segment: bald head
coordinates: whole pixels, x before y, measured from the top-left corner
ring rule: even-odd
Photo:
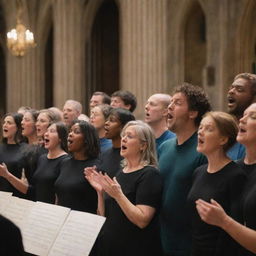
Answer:
[[[163,106],[167,108],[169,105],[171,100],[171,96],[169,94],[165,94],[159,93],[158,94],[154,94],[148,99],[153,98],[154,98],[158,100]]]
[[[168,107],[170,103],[171,99],[171,96],[167,94],[164,94],[161,93],[157,94],[153,94],[153,95],[149,97],[145,106],[145,122],[149,123],[150,124],[157,122],[161,122],[166,119],[168,112]]]

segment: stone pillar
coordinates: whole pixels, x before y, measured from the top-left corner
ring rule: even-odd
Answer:
[[[62,107],[66,99],[74,99],[83,103],[84,101],[83,97],[84,93],[83,85],[84,77],[83,71],[84,53],[84,47],[82,37],[82,1],[75,0],[55,0],[54,5],[54,46],[54,102],[57,107]]]
[[[40,61],[39,52],[35,49],[29,50],[35,52],[28,52],[24,57],[20,58],[15,57],[8,53],[7,60],[7,107],[7,111],[15,111],[21,106],[29,106],[33,108],[40,109],[44,107],[44,94],[42,80],[42,74],[40,71]]]
[[[138,106],[135,114],[138,119],[144,119],[144,108],[145,102],[150,95],[157,92],[167,92],[167,52],[166,32],[167,30],[167,7],[166,9],[167,1],[165,0],[120,0],[120,13],[121,15],[120,19],[121,43],[120,47],[121,51],[121,81],[122,89],[126,89],[131,91],[137,96],[138,102]]]
[[[7,80],[7,88],[6,92],[7,102],[7,111],[15,111],[21,106],[28,106],[39,109],[44,106],[43,79],[43,73],[41,69],[42,65],[42,61],[41,57],[40,48],[36,46],[36,48],[28,50],[24,57],[16,57],[11,54],[7,48],[6,50]],[[9,1],[5,3],[4,7],[6,14],[7,32],[11,29],[16,26],[15,14],[16,14],[14,2]],[[26,7],[24,4],[24,11],[22,17],[22,21],[26,27],[32,31],[36,38],[36,19],[37,13],[34,13],[33,17],[28,14]]]

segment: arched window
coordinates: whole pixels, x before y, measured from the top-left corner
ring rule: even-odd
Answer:
[[[86,84],[88,85],[86,89],[86,97],[88,102],[93,92],[98,91],[103,91],[109,94],[119,89],[119,16],[118,7],[114,0],[104,0],[97,12],[94,20],[91,32],[89,39],[86,43]]]
[[[206,47],[207,43],[206,32],[206,25],[205,16],[203,11],[199,3],[195,1],[195,3],[191,8],[188,14],[185,24],[184,39],[184,44],[185,70],[185,74],[184,80],[193,84],[203,86],[203,80],[202,73],[203,75],[203,70],[206,64]]]

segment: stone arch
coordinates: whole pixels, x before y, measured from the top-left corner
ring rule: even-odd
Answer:
[[[199,2],[195,0],[187,11],[184,22],[184,80],[193,84],[203,86],[203,71],[206,65],[207,48],[206,29],[206,20],[204,12]]]
[[[176,51],[175,58],[177,58],[179,68],[180,69],[176,70],[177,74],[177,82],[179,83],[184,81],[189,82],[203,86],[203,71],[205,67],[207,59],[207,24],[205,12],[206,7],[204,1],[193,0],[191,1],[184,1],[179,8],[179,12],[176,19],[177,20],[178,34],[175,38],[176,38]],[[201,58],[198,62],[197,59],[198,55],[189,53],[191,52],[190,45],[194,49],[199,49],[203,51]],[[193,41],[189,41],[190,34],[194,35],[193,36]],[[197,33],[192,33],[196,30]],[[191,74],[194,72],[196,75]],[[188,69],[192,68],[191,71]],[[191,67],[191,62],[193,64]],[[198,75],[196,74],[201,73]]]
[[[252,72],[256,73],[256,32],[255,28],[256,18],[256,1],[252,0],[248,0],[246,4],[239,23],[236,38],[237,45],[236,50],[237,61],[236,62],[236,73],[245,72]]]
[[[86,86],[86,103],[87,105],[91,96],[94,91],[103,91],[110,94],[114,91],[119,89],[119,6],[115,0],[105,0],[101,1],[97,1],[97,5],[94,5],[94,16],[90,23],[91,27],[87,28],[88,36],[85,42],[85,53],[86,57],[85,70],[86,76],[85,80]]]

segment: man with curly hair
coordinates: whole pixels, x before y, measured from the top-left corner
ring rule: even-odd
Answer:
[[[191,187],[193,171],[199,166],[206,163],[206,158],[196,150],[197,144],[197,130],[203,115],[212,109],[205,93],[201,87],[185,83],[175,89],[168,110],[168,128],[176,134],[176,138],[169,139],[161,145],[159,149],[159,162],[160,172],[163,178],[164,185],[162,203],[161,222],[161,235],[163,250],[165,256],[189,256],[191,239],[189,224],[189,217],[186,208],[186,202],[188,193]]]

